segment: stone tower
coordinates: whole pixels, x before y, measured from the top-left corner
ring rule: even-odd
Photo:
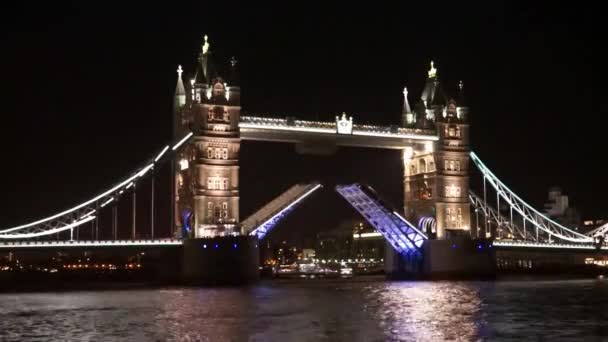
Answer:
[[[414,120],[411,115],[404,123],[405,127],[436,130],[438,137],[436,142],[429,141],[404,150],[404,173],[405,215],[433,238],[441,239],[463,234],[470,235],[470,219],[468,193],[469,189],[468,179],[469,141],[468,108],[464,102],[463,84],[459,83],[458,97],[448,99],[444,92],[436,70],[432,62],[420,101],[415,106]],[[409,105],[403,112],[409,112]]]
[[[239,221],[239,159],[240,139],[239,135],[240,99],[240,89],[238,80],[236,59],[231,58],[225,77],[221,75],[213,61],[208,39],[206,35],[198,57],[195,74],[190,81],[189,97],[182,115],[182,127],[187,126],[194,134],[189,146],[184,149],[177,161],[176,200],[176,223],[178,230],[192,238],[222,236],[237,233],[236,228]]]

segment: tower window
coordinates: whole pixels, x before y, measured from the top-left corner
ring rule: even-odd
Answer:
[[[222,159],[226,159],[224,160],[228,159],[228,149],[226,148],[222,148]]]
[[[207,149],[207,157],[208,159],[212,159],[213,157],[213,148],[209,147]]]
[[[215,148],[215,159],[221,159],[221,152],[220,148]]]

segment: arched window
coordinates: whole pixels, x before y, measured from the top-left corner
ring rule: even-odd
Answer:
[[[426,173],[427,171],[426,167],[426,163],[425,159],[420,159],[418,163],[418,168],[420,173]]]

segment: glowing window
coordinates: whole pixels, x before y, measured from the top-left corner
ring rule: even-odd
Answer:
[[[222,159],[228,159],[228,149],[226,148],[222,148]]]

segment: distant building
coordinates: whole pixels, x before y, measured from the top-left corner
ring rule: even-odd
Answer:
[[[583,223],[582,229],[581,229],[583,233],[586,233],[590,231],[606,224],[608,224],[608,218],[604,218],[606,219],[592,219],[584,220]]]
[[[577,209],[569,206],[569,200],[568,196],[563,194],[560,187],[555,186],[549,189],[548,200],[544,205],[544,213],[555,221],[567,227],[578,230],[582,227],[581,222],[581,215]]]
[[[384,257],[385,239],[371,227],[359,220],[348,220],[341,223],[338,227],[327,232],[322,232],[317,235],[316,258],[323,259],[375,259],[379,260]]]

